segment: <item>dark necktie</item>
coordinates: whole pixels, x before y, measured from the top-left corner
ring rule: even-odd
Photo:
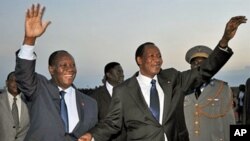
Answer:
[[[12,113],[15,124],[16,129],[18,129],[19,123],[18,109],[16,102],[17,98],[15,96],[13,99],[12,109]]]
[[[199,87],[198,86],[195,90],[195,96],[197,100],[200,95],[201,93],[201,88]]]
[[[156,87],[156,80],[152,79],[151,83],[152,85],[150,91],[150,109],[155,118],[159,121],[159,115],[160,111],[159,108],[160,110],[159,105],[159,98],[158,93]]]
[[[60,92],[61,97],[60,106],[60,114],[62,119],[64,123],[65,131],[66,132],[68,133],[68,115],[67,108],[64,97],[66,93],[67,92],[61,91]]]

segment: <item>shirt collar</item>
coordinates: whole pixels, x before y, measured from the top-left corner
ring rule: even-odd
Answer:
[[[106,87],[111,96],[112,96],[113,91],[113,87],[107,80],[106,83]]]
[[[141,73],[140,71],[138,75],[139,76],[137,76],[140,81],[146,85],[151,85],[152,78],[150,78],[142,74]],[[157,80],[156,81],[157,83],[158,79],[156,74],[153,79]]]
[[[68,88],[64,90],[60,87],[58,87],[60,92],[61,90],[62,92],[62,90],[66,92],[67,93],[72,93],[73,89],[73,87],[72,86],[68,87]]]

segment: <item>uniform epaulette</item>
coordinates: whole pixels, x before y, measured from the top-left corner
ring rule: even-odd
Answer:
[[[212,79],[211,81],[223,82],[225,85],[228,85],[228,82],[222,81],[224,80],[216,79]]]

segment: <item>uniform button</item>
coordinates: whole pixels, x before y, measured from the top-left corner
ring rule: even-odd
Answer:
[[[18,137],[15,137],[16,140]]]
[[[198,112],[195,112],[195,115],[198,115]]]
[[[195,129],[195,134],[198,134],[200,132],[196,130]]]
[[[16,128],[16,126],[13,126],[13,128]]]
[[[198,105],[199,104],[195,104],[196,108]]]
[[[200,122],[196,121],[195,120],[195,124],[198,124]]]

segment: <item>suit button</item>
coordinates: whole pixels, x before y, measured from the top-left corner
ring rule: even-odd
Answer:
[[[13,126],[13,128],[16,128],[16,126]]]
[[[16,140],[18,137],[15,137]]]

